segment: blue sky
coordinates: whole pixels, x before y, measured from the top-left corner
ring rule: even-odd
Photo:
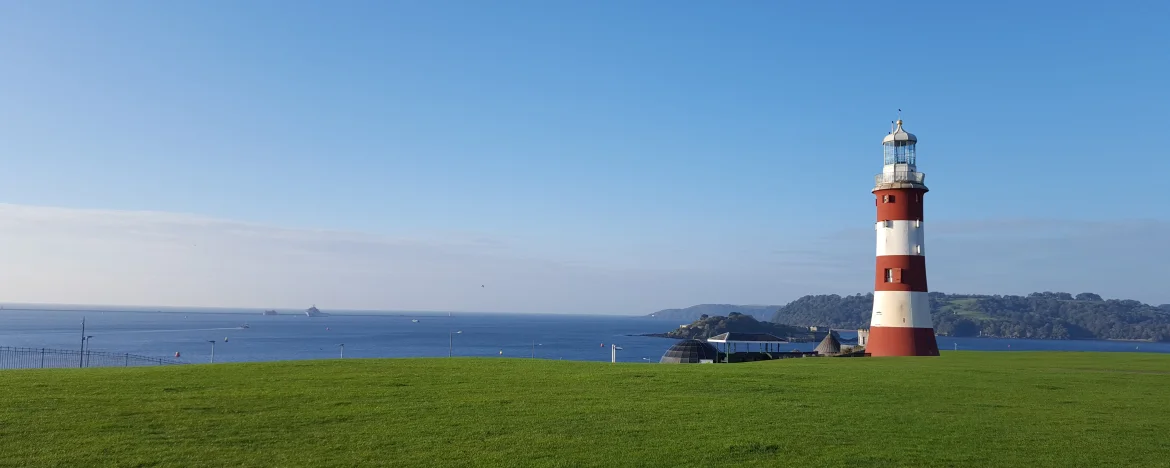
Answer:
[[[919,168],[928,174],[927,235],[931,290],[1016,294],[1044,288],[1170,303],[1163,284],[1170,259],[1170,195],[1165,194],[1170,157],[1161,141],[1170,127],[1170,6],[1162,2],[922,3],[622,2],[119,2],[112,4],[43,1],[0,5],[0,199],[10,260],[0,265],[0,301],[269,306],[333,303],[339,307],[633,313],[700,302],[782,303],[804,294],[864,292],[872,287],[872,177],[881,167],[880,140],[900,107],[907,129],[919,135]],[[199,235],[234,247],[197,253],[209,270],[187,269],[194,257],[162,257],[135,234],[186,236],[207,223],[224,229]],[[315,236],[312,262],[283,249],[242,249],[240,226],[264,227],[265,236]],[[300,272],[364,271],[338,285]],[[501,284],[492,299],[459,289],[472,282]],[[239,270],[252,262],[265,264],[266,286]],[[173,276],[165,288],[148,287],[161,270]],[[67,247],[89,242],[83,256]],[[1090,278],[1085,267],[1112,272]]]

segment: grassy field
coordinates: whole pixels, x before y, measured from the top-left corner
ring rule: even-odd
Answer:
[[[1085,466],[1167,466],[1166,440],[1170,440],[1170,355],[1119,353],[946,352],[938,358],[803,359],[728,365],[646,365],[511,359],[424,359],[346,360],[128,368],[0,371],[0,464],[11,466],[661,466]]]
[[[978,309],[976,305],[978,300],[974,298],[969,298],[965,299],[957,299],[951,300],[940,308],[943,313],[953,313],[957,315],[963,316],[973,320],[983,320],[991,318],[986,313]]]

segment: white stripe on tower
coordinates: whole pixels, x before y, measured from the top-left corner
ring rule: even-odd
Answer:
[[[894,255],[903,256],[924,254],[924,235],[921,221],[899,220],[878,221],[875,226],[877,234],[877,256],[883,256]]]

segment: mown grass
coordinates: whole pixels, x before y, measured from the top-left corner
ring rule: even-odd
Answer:
[[[1129,353],[991,352],[946,352],[938,358],[803,359],[728,365],[645,365],[510,359],[363,359],[133,368],[0,371],[0,464],[15,466],[725,466],[1166,466],[1170,419],[1170,355]]]

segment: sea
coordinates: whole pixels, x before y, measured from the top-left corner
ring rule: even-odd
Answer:
[[[280,315],[265,316],[258,310],[201,309],[125,310],[109,307],[19,309],[0,308],[0,346],[76,350],[81,346],[83,318],[89,351],[130,354],[196,363],[210,362],[213,346],[215,362],[234,362],[350,358],[464,357],[549,359],[583,361],[611,361],[611,346],[618,345],[617,361],[634,363],[656,363],[676,340],[637,335],[668,332],[682,324],[659,318],[605,315],[388,312],[330,312],[329,316],[311,317],[297,311],[280,311]],[[1170,353],[1170,343],[1116,341],[955,338],[939,336],[940,350],[1023,351],[1042,350]],[[791,343],[784,350],[812,350],[818,343]],[[839,332],[843,340],[856,339],[856,332]]]

